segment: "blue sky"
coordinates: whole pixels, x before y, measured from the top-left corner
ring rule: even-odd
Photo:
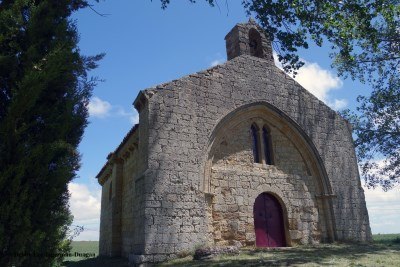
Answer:
[[[95,88],[89,105],[90,123],[86,130],[79,149],[82,156],[82,165],[77,178],[69,186],[71,197],[70,204],[72,213],[75,217],[74,225],[82,225],[87,229],[74,240],[98,240],[99,233],[100,204],[101,188],[95,177],[105,162],[107,154],[114,150],[134,123],[138,122],[137,113],[131,105],[140,90],[196,72],[226,61],[225,43],[224,37],[236,23],[249,20],[239,1],[227,1],[228,8],[224,1],[219,1],[219,7],[210,7],[202,0],[194,5],[184,0],[174,0],[166,10],[162,10],[160,0],[127,0],[111,1],[94,2],[94,9],[100,13],[109,15],[102,17],[89,9],[81,10],[72,17],[76,19],[80,38],[79,46],[83,55],[93,55],[104,52],[106,56],[100,63],[99,67],[90,74],[104,80]],[[356,97],[360,94],[368,94],[368,87],[357,82],[338,78],[330,67],[329,50],[313,47],[308,50],[300,51],[300,56],[307,62],[296,79],[307,89],[334,109],[347,108],[354,109],[356,105]],[[400,233],[400,194],[400,190],[397,188],[387,193],[377,190],[366,190],[367,203],[373,233]]]

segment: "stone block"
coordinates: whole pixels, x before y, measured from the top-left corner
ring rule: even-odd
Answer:
[[[299,240],[303,238],[302,232],[297,230],[289,230],[290,236],[291,239],[294,240]]]

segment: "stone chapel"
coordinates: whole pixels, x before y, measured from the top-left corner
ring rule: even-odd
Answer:
[[[269,247],[277,247],[337,241],[366,242],[372,240],[364,194],[360,180],[350,126],[347,121],[275,66],[270,42],[256,23],[251,20],[247,23],[238,24],[225,36],[228,62],[197,73],[141,91],[132,103],[139,113],[139,122],[127,134],[115,151],[109,154],[107,161],[96,177],[102,187],[100,237],[100,255],[125,257],[136,263],[165,261],[200,246],[216,246],[235,245]]]

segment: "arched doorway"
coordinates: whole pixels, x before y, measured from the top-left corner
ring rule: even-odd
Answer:
[[[230,169],[227,169],[224,164],[228,164],[228,160],[222,158],[232,154],[232,159],[238,156],[233,154],[238,146],[232,146],[231,140],[235,129],[242,125],[247,129],[246,137],[249,137],[251,124],[254,118],[258,118],[260,122],[259,126],[260,132],[263,126],[269,126],[272,131],[289,139],[303,159],[304,166],[303,170],[308,174],[306,180],[311,182],[311,192],[315,191],[315,193],[310,194],[311,198],[315,195],[316,199],[310,199],[309,204],[318,211],[318,216],[314,216],[316,229],[312,225],[313,233],[300,234],[303,230],[298,229],[297,219],[302,211],[283,206],[283,202],[278,198],[279,201],[282,205],[284,227],[285,245],[289,246],[293,243],[298,243],[300,238],[304,243],[311,242],[308,236],[321,236],[315,241],[335,240],[335,215],[333,210],[334,204],[333,199],[329,196],[334,196],[331,183],[327,174],[324,163],[315,145],[312,140],[297,122],[273,105],[264,101],[246,104],[232,111],[222,118],[221,120],[215,127],[209,138],[208,148],[204,158],[204,175],[200,185],[205,194],[215,197],[214,201],[218,201],[218,197],[222,194],[216,194],[216,187],[212,181],[215,179],[224,179],[233,175]],[[254,205],[254,201],[258,194],[262,192],[270,192],[267,186],[264,190],[260,192],[260,188],[253,188],[251,200],[246,203],[251,206],[247,208],[251,218]],[[210,212],[205,215],[210,217],[209,225],[210,229],[214,229],[213,209],[214,207],[211,203],[208,207]],[[277,158],[272,155],[279,153],[274,150],[274,146],[271,144],[272,160],[272,164],[277,164]],[[247,235],[246,240],[249,244],[255,241],[253,235]],[[290,205],[291,198],[289,194],[285,201],[286,205]],[[251,160],[252,158],[249,152],[244,160]],[[268,143],[261,139],[263,137],[260,133],[260,138],[259,143]],[[258,152],[262,155],[265,151],[260,147]],[[264,179],[263,181],[265,185],[273,183]],[[295,218],[290,225],[288,218]],[[261,177],[266,178],[270,176],[263,173]],[[290,235],[289,230],[293,230],[296,234]],[[221,168],[215,164],[222,163]],[[251,144],[251,140],[247,139],[248,144]],[[278,190],[272,190],[273,193]]]
[[[254,220],[254,224],[256,239],[256,247],[282,247],[286,246],[285,233],[283,218],[283,213],[282,208],[279,202],[273,195],[266,193],[262,193],[256,198],[253,209]]]

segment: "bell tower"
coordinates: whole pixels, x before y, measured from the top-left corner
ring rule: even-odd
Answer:
[[[264,32],[258,24],[257,24],[251,17],[247,23],[240,23],[235,25],[230,32],[226,35],[225,40],[226,40],[227,58],[229,60],[241,55],[248,55],[252,56],[266,59],[273,62],[272,49],[270,40],[266,37]]]

